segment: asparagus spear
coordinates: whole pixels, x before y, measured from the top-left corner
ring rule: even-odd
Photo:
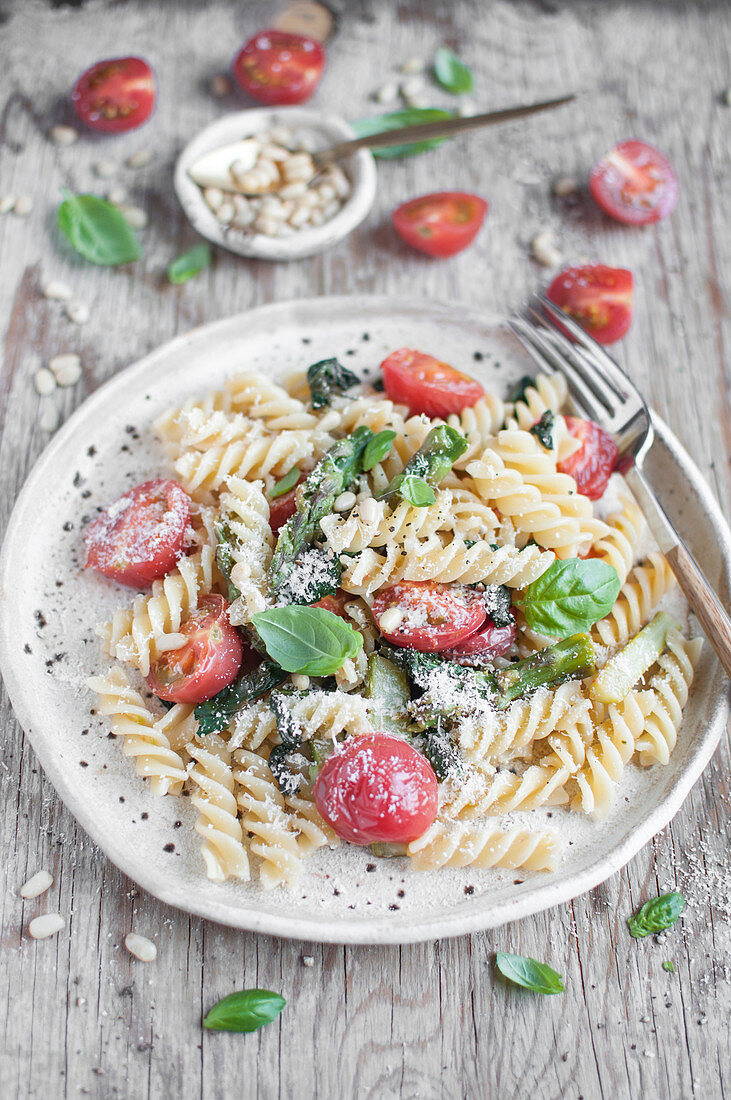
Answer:
[[[373,434],[369,428],[362,426],[351,435],[338,441],[323,457],[299,489],[297,509],[281,530],[268,573],[270,593],[275,596],[291,572],[294,562],[304,548],[310,544],[318,532],[320,520],[332,512],[335,499],[353,484],[362,471],[362,458],[364,450]]]
[[[668,633],[673,629],[678,629],[678,625],[672,617],[665,613],[659,613],[629,642],[606,663],[591,685],[590,694],[593,699],[607,704],[616,703],[623,699],[637,682],[661,655],[666,646]]]
[[[231,684],[209,700],[198,705],[195,709],[194,714],[199,723],[198,734],[206,734],[224,729],[238,711],[284,681],[288,674],[278,666],[265,659],[255,670],[242,674]]]
[[[436,500],[433,490],[451,470],[454,463],[464,452],[469,444],[464,436],[455,429],[447,425],[439,425],[430,431],[421,447],[412,457],[406,465],[403,471],[394,478],[380,495],[379,499],[385,499],[398,493],[415,506],[424,506]]]
[[[374,708],[378,728],[398,733],[403,733],[408,723],[406,707],[410,699],[410,694],[408,678],[405,672],[395,664],[382,655],[374,653],[369,656],[364,688],[366,696],[374,701]]]
[[[497,702],[497,710],[502,710],[515,700],[529,695],[540,687],[557,687],[569,680],[582,680],[596,669],[594,647],[589,634],[574,634],[568,638],[502,669],[494,674],[500,696]]]

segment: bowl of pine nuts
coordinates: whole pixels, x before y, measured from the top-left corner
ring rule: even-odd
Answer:
[[[202,130],[182,151],[175,166],[174,186],[184,211],[194,229],[211,242],[245,257],[282,261],[303,258],[324,251],[342,240],[366,217],[375,199],[377,170],[371,153],[366,149],[315,174],[311,154],[354,136],[350,126],[341,118],[305,108],[252,109],[230,114]]]

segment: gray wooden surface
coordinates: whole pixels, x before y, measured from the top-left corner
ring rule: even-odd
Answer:
[[[731,111],[720,99],[730,80],[728,6],[700,3],[485,2],[440,4],[433,0],[348,4],[316,104],[356,117],[376,110],[368,98],[398,63],[448,42],[475,67],[478,103],[488,109],[575,89],[586,93],[570,110],[444,147],[428,156],[379,167],[379,196],[369,220],[333,252],[288,266],[244,262],[219,251],[209,271],[182,288],[168,287],[163,271],[171,258],[194,242],[171,193],[171,168],[176,152],[196,130],[236,102],[211,99],[206,86],[244,38],[270,19],[272,5],[229,1],[68,3],[0,2],[0,194],[33,195],[32,215],[0,217],[0,324],[5,354],[0,386],[0,508],[5,522],[24,477],[47,440],[37,425],[42,401],[55,401],[64,417],[109,375],[182,330],[264,302],[318,294],[374,291],[457,299],[492,310],[508,309],[545,274],[530,260],[528,242],[539,229],[553,227],[567,261],[598,260],[632,268],[638,284],[635,325],[618,352],[697,461],[728,509],[730,430],[725,320],[729,273],[728,152]],[[729,884],[723,873],[729,838],[728,745],[723,745],[673,823],[619,874],[574,903],[491,933],[404,948],[320,947],[247,935],[190,918],[138,892],[80,831],[45,779],[3,696],[0,789],[2,908],[0,1093],[6,1097],[294,1097],[717,1098],[731,1089],[729,1054]],[[576,205],[550,197],[551,178],[585,172],[614,141],[635,134],[667,150],[681,175],[681,201],[671,221],[634,231],[605,220],[583,196]],[[76,73],[98,58],[138,51],[154,62],[162,85],[157,116],[143,131],[116,139],[88,137],[61,150],[47,140],[49,125],[65,116],[64,99]],[[52,211],[62,187],[103,190],[121,184],[150,215],[141,263],[118,270],[92,268],[62,250],[52,233]],[[405,249],[389,229],[388,213],[396,202],[427,190],[455,187],[479,191],[491,200],[490,219],[475,246],[452,261],[432,262]],[[280,989],[290,1003],[277,1023],[251,1036],[202,1033],[201,1010],[243,985]],[[686,917],[664,944],[629,939],[623,919],[645,897],[677,884],[693,900]],[[505,988],[493,978],[492,955],[501,948],[547,960],[566,976],[566,994],[543,999]],[[38,364],[64,349],[83,356],[84,381],[52,398],[38,399],[31,380]],[[38,289],[47,278],[62,278],[91,309],[90,323],[76,328]],[[94,180],[93,165],[103,158],[119,163],[142,146],[154,151],[153,164],[137,171],[122,167],[110,183]],[[65,913],[68,927],[55,939],[34,943],[25,932],[29,918],[47,909]],[[121,942],[132,927],[157,939],[159,959],[148,967],[130,958]],[[56,882],[47,897],[23,905],[16,890],[39,867],[51,868]]]

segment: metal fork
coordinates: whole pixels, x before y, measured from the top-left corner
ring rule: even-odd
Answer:
[[[697,563],[670,521],[643,471],[643,462],[653,443],[654,432],[648,407],[634,384],[602,347],[596,342],[568,315],[542,295],[534,295],[510,321],[514,333],[542,370],[558,370],[566,377],[577,411],[613,434],[627,466],[624,476],[643,510],[651,530],[727,673],[731,676],[731,619]]]

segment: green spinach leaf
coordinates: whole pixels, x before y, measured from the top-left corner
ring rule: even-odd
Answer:
[[[311,394],[311,401],[313,409],[318,409],[330,404],[333,395],[341,395],[348,389],[360,383],[359,377],[339,363],[336,358],[330,358],[311,365],[307,371],[307,379]]]
[[[76,251],[92,263],[102,266],[111,266],[134,261],[140,258],[142,251],[136,235],[119,209],[111,203],[92,194],[74,195],[64,189],[64,200],[57,210],[57,224]]]
[[[241,674],[232,684],[222,690],[211,699],[196,706],[194,714],[199,723],[198,734],[204,735],[224,729],[241,709],[247,704],[256,700],[286,679],[286,673],[278,666],[268,661],[264,660],[255,670]]]
[[[535,385],[535,381],[533,377],[524,374],[517,382],[510,391],[508,395],[507,402],[512,403],[525,402],[526,398],[526,390]]]
[[[530,433],[534,435],[545,449],[551,451],[553,448],[554,413],[548,408],[542,415],[539,420],[528,429]]]

